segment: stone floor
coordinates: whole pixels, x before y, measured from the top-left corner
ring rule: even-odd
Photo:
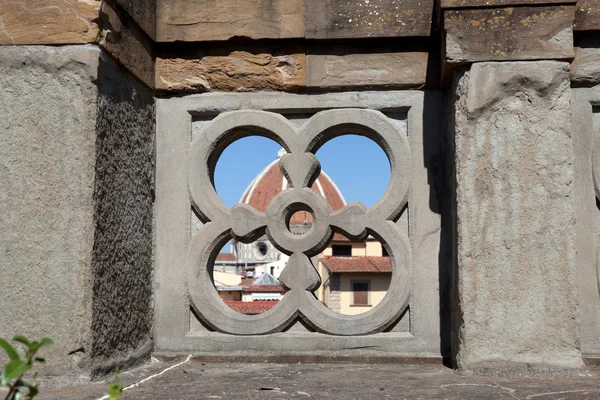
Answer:
[[[299,398],[364,399],[523,399],[543,400],[552,399],[600,399],[600,366],[590,366],[590,377],[556,378],[521,378],[461,376],[441,365],[435,364],[414,365],[398,364],[306,364],[242,363],[212,362],[199,357],[186,361],[179,359],[164,360],[121,374],[120,381],[126,386],[148,379],[123,392],[122,399],[273,399]],[[99,382],[90,384],[57,388],[42,388],[40,399],[100,399],[105,393],[109,383]]]

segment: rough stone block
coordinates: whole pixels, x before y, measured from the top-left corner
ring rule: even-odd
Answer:
[[[583,367],[579,344],[578,306],[576,293],[574,172],[571,133],[571,96],[567,63],[548,61],[475,64],[457,83],[455,108],[456,230],[458,285],[460,316],[458,363],[459,369],[480,373],[531,374],[581,374]]]
[[[94,42],[99,32],[98,23],[98,12],[101,0],[20,0],[18,1],[3,1],[0,5],[0,45],[53,44],[80,44]]]
[[[303,53],[278,55],[267,49],[251,52],[245,51],[225,51],[221,54],[196,53],[186,58],[171,58],[167,56],[159,56],[156,61],[156,90],[163,91],[201,92],[216,91],[242,91],[275,90],[295,91],[305,87],[306,83],[306,58]]]
[[[156,29],[157,33],[156,38],[157,42],[226,40],[236,37],[247,37],[252,39],[271,38],[299,38],[304,37],[304,0],[274,0],[270,1],[254,0],[246,0],[242,4],[236,0],[212,0],[208,1],[194,0],[172,0],[168,2],[161,1],[157,3],[156,19],[157,23]]]
[[[0,46],[0,191],[0,221],[3,227],[0,233],[0,336],[7,338],[20,334],[35,339],[51,337],[56,343],[42,351],[49,361],[43,375],[88,375],[128,364],[148,356],[152,311],[150,306],[152,258],[153,100],[151,91],[131,76],[96,46]]]
[[[600,295],[599,291],[600,271],[600,211],[597,206],[600,157],[600,109],[596,106],[600,101],[600,86],[573,89],[573,100],[572,105],[573,113],[572,128],[575,158],[575,177],[577,252],[577,283],[580,318],[581,352],[586,356],[590,355],[596,357],[600,354]]]
[[[496,0],[492,1],[488,0],[441,0],[441,7],[445,9],[448,8],[482,8],[489,7],[512,6],[521,6],[541,4],[541,5],[548,4],[575,4],[578,0]]]
[[[98,70],[98,103],[96,123],[95,160],[94,218],[95,228],[92,256],[93,289],[91,330],[92,334],[92,374],[112,373],[116,367],[124,367],[148,359],[153,348],[152,335],[153,308],[151,303],[152,295],[153,253],[152,226],[154,198],[154,147],[155,121],[153,92],[104,54]]]
[[[115,0],[127,13],[143,31],[153,39],[155,39],[156,33],[156,0]]]
[[[575,10],[575,15],[574,30],[578,31],[595,30],[600,30],[600,0],[581,0],[577,2]]]
[[[154,45],[150,37],[145,34],[119,6],[108,0],[104,0],[100,12],[102,30],[100,34],[99,41],[100,45],[131,72],[135,76],[148,86],[153,88],[155,73]]]
[[[360,54],[334,55],[324,55],[316,54],[307,56],[307,87],[316,89],[360,87],[417,87],[425,85],[428,55],[423,52],[396,52],[394,53]]]
[[[592,36],[578,39],[576,47],[574,49],[575,53],[575,57],[571,64],[571,78],[572,82],[580,84],[591,84],[600,83],[600,40],[595,37]]]
[[[91,348],[91,291],[92,277],[91,264],[94,230],[93,209],[94,205],[95,133],[97,90],[93,82],[97,78],[100,50],[92,46],[45,47],[39,46],[0,46],[0,132],[0,197],[0,218],[3,228],[0,232],[0,309],[0,337],[10,337],[19,334],[35,339],[45,336],[52,337],[56,343],[42,352],[49,360],[48,368],[51,373],[60,374],[89,367],[89,352]]]
[[[449,10],[444,11],[444,21],[446,33],[446,62],[452,64],[482,61],[505,60],[566,59],[573,58],[573,18],[574,6],[565,5],[545,7],[516,7]]]
[[[313,39],[347,38],[368,37],[430,36],[434,2],[430,0],[373,0],[369,1],[357,0],[305,0],[306,4],[305,18],[306,22],[306,37]]]

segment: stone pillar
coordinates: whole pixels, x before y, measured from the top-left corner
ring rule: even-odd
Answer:
[[[456,102],[454,107],[455,129],[456,209],[456,256],[458,279],[459,329],[457,363],[460,370],[477,373],[524,374],[575,374],[584,371],[579,342],[578,311],[576,292],[574,171],[571,132],[571,97],[568,63],[552,61],[527,61],[523,62],[486,62],[473,64],[469,71],[458,77],[455,86]]]
[[[152,241],[154,100],[152,91],[139,82],[96,45],[39,46],[0,46],[0,225],[0,337],[9,339],[16,335],[23,335],[33,340],[49,337],[56,343],[41,352],[49,360],[42,376],[63,375],[88,376],[113,370],[148,358],[152,347],[151,337],[152,315]],[[0,352],[0,366],[5,361]]]

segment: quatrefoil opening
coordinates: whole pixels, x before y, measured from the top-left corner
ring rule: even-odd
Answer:
[[[261,111],[237,111],[221,114],[193,141],[189,162],[189,186],[192,205],[205,225],[192,239],[188,260],[188,291],[191,305],[208,325],[219,331],[234,334],[264,334],[282,330],[292,321],[299,317],[318,331],[340,335],[366,334],[381,331],[394,322],[408,305],[410,273],[412,262],[408,238],[395,223],[407,201],[409,184],[410,153],[407,141],[381,112],[370,110],[345,109],[318,112],[297,131],[282,115]],[[320,253],[328,244],[335,231],[352,238],[360,238],[370,234],[388,245],[392,262],[392,278],[388,293],[382,302],[366,313],[358,316],[346,316],[335,313],[318,301],[312,293],[320,285],[320,278],[309,257]],[[252,241],[264,233],[281,252],[291,256],[280,278],[288,292],[276,307],[260,315],[241,315],[228,308],[219,298],[212,286],[209,265],[218,251],[217,244],[229,237],[245,242]],[[314,154],[326,141],[349,131],[356,132],[372,139],[382,147],[390,160],[392,176],[388,189],[380,201],[369,209],[357,202],[334,212],[328,202],[309,188],[320,173],[320,165]],[[278,142],[288,152],[281,159],[280,165],[290,187],[274,197],[264,213],[241,203],[228,210],[218,196],[212,184],[212,175],[219,155],[228,144],[242,137],[252,135],[265,136]],[[286,226],[291,213],[300,209],[309,209],[314,217],[312,228],[305,235],[293,235]]]

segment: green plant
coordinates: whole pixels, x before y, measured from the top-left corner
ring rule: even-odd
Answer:
[[[32,399],[38,394],[37,373],[33,374],[33,383],[28,383],[23,380],[23,375],[34,367],[34,363],[46,364],[46,360],[35,355],[42,346],[53,344],[51,339],[45,338],[40,341],[35,341],[31,342],[23,336],[16,336],[12,340],[23,344],[26,348],[24,359],[21,359],[18,353],[13,346],[4,339],[0,338],[0,345],[5,351],[9,358],[9,362],[3,367],[0,379],[0,385],[10,388],[4,400],[28,400]],[[29,389],[27,395],[22,392],[25,388]]]
[[[110,400],[118,400],[120,397],[123,390],[123,385],[119,383],[118,378],[119,369],[117,368],[115,372],[115,376],[114,379],[110,385],[109,384],[108,395]]]

